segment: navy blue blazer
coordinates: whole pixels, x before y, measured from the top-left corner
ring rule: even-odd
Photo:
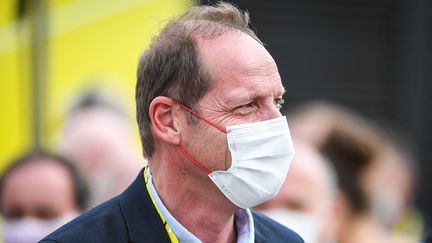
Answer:
[[[40,241],[40,243],[72,243],[89,242],[94,243],[153,242],[162,243],[167,242],[171,242],[156,209],[153,204],[145,186],[143,173],[143,169],[134,181],[122,194],[90,210],[63,226]],[[252,211],[254,220],[255,236],[255,242],[291,242],[295,243],[304,241],[297,234],[263,215]]]

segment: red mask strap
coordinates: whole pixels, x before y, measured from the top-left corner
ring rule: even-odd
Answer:
[[[179,144],[178,146],[180,149],[189,160],[190,160],[198,167],[206,173],[209,174],[211,173],[211,171],[203,166],[197,161],[184,149],[182,145]]]
[[[226,129],[208,120],[192,110],[187,107],[181,103],[177,101],[176,101],[178,104],[191,113],[201,119],[205,121],[209,124],[221,131],[221,132],[226,133]]]

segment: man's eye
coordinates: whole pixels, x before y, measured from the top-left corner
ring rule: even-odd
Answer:
[[[24,217],[24,211],[20,208],[13,207],[5,210],[4,214],[5,218],[12,219],[16,219]]]
[[[236,113],[240,115],[244,115],[248,114],[254,110],[256,106],[257,105],[253,102],[248,103],[243,105],[238,106],[235,110],[235,114]]]
[[[254,107],[254,103],[252,102],[249,103],[241,106],[241,107],[246,108],[250,108]]]

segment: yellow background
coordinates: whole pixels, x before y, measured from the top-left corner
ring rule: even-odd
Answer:
[[[48,52],[47,87],[44,93],[42,135],[44,147],[55,149],[57,136],[61,127],[65,111],[73,98],[88,86],[100,86],[113,91],[126,103],[131,114],[131,123],[136,127],[134,120],[135,113],[134,94],[137,63],[140,55],[149,43],[152,37],[158,32],[169,17],[179,14],[195,3],[191,1],[178,0],[49,0],[49,30],[47,46]],[[29,19],[18,20],[15,13],[16,1],[0,0],[0,112],[1,116],[0,137],[0,172],[13,159],[32,147],[32,132],[31,101],[30,28]]]

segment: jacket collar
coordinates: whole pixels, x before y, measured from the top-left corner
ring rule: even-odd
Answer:
[[[167,234],[164,226],[156,210],[145,186],[143,171],[142,169],[139,174],[132,184],[122,193],[120,201],[120,206],[123,216],[128,228],[129,238],[131,242],[171,242]]]

